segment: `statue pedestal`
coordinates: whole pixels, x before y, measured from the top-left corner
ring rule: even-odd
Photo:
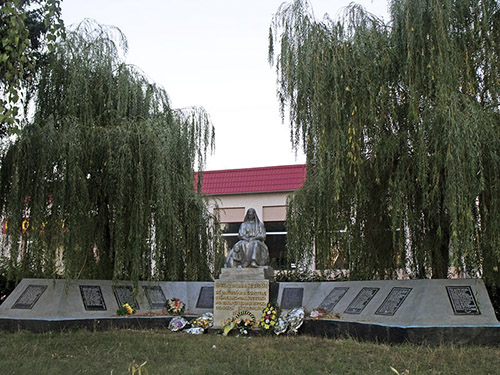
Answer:
[[[276,298],[277,292],[276,284],[274,282],[274,270],[270,267],[260,267],[258,268],[223,268],[219,279],[215,280],[214,289],[214,328],[222,328],[224,320],[231,319],[237,314],[243,311],[247,311],[253,314],[257,322],[259,322],[264,309],[271,298]]]

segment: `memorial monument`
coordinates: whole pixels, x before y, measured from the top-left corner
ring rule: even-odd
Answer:
[[[214,327],[221,328],[224,321],[244,312],[249,312],[255,316],[257,320],[261,315],[262,311],[272,297],[276,298],[277,290],[274,283],[274,271],[269,265],[269,252],[265,243],[266,233],[264,225],[259,219],[255,210],[251,207],[246,213],[244,220],[240,226],[238,236],[239,240],[233,247],[226,258],[225,265],[221,272],[220,278],[215,281],[214,306]]]
[[[238,236],[239,240],[233,247],[227,257],[225,263],[225,268],[263,267],[268,266],[269,262],[269,254],[268,249],[265,243],[266,233],[264,225],[259,219],[254,208],[249,208],[245,216],[244,221],[240,226]]]

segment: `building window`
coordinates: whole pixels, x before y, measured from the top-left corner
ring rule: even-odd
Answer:
[[[277,270],[284,269],[288,269],[286,242],[286,237],[287,233],[285,227],[285,221],[268,221],[264,223],[266,230],[266,243],[268,247],[270,258],[270,266]]]
[[[232,248],[236,243],[238,241],[238,237],[239,227],[242,224],[238,222],[233,222],[235,223],[221,223],[222,235],[225,241],[225,254],[226,258]]]

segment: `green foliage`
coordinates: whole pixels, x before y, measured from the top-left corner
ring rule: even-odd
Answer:
[[[449,265],[469,275],[484,271],[484,277],[498,272],[500,207],[499,161],[500,47],[500,14],[498,1],[488,0],[395,0],[390,3],[391,21],[387,24],[356,5],[349,6],[342,19],[317,21],[306,1],[297,0],[280,8],[271,26],[270,61],[276,64],[282,115],[288,110],[294,147],[304,147],[308,166],[306,183],[290,200],[287,243],[293,259],[304,264],[313,259],[313,246],[317,268],[330,268],[338,255],[345,257],[352,278],[392,278],[398,269],[405,269],[411,277],[447,277]]]
[[[203,168],[206,152],[213,146],[213,130],[206,112],[200,108],[181,110],[172,109],[165,91],[147,80],[136,68],[124,64],[121,57],[126,50],[126,39],[118,29],[85,21],[67,35],[66,39],[56,46],[52,55],[37,77],[38,88],[33,122],[24,127],[18,138],[9,148],[2,161],[0,193],[2,214],[8,221],[6,245],[10,248],[9,273],[17,279],[27,276],[118,279],[205,280],[210,277],[208,263],[213,255],[209,225],[211,219],[201,196],[193,192],[195,167]],[[29,217],[28,231],[20,229],[21,220]]]
[[[53,50],[56,39],[64,35],[64,25],[61,18],[60,0],[10,0],[1,2],[0,17],[0,135],[5,136],[9,131],[18,130],[21,124],[23,103],[27,105],[34,89],[33,80],[37,67],[41,65],[49,52]]]

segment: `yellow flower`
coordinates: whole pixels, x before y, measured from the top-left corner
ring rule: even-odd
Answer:
[[[132,314],[133,312],[133,308],[132,310],[131,306],[127,303],[123,305],[126,309],[128,313],[128,314]]]

